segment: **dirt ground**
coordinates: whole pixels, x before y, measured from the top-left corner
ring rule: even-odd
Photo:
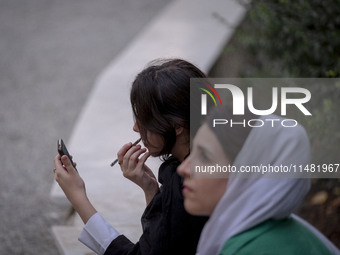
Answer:
[[[318,229],[333,242],[336,246],[340,248],[340,179],[313,179],[310,191],[307,195],[302,206],[296,213]],[[209,74],[210,77],[220,78],[229,77],[245,77],[249,73],[256,69],[256,64],[250,55],[239,47],[236,39],[232,39],[213,67]]]
[[[306,198],[304,203],[297,213],[299,215],[306,220],[312,224],[324,234],[335,244],[340,248],[340,179],[313,179],[311,189]]]

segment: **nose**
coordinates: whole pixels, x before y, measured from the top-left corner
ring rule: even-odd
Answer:
[[[136,121],[135,122],[133,128],[134,131],[139,133],[139,129]]]
[[[177,173],[181,176],[185,178],[190,178],[190,156],[189,156],[178,166],[177,171]]]

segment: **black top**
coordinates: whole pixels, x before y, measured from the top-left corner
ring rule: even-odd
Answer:
[[[182,192],[182,178],[177,174],[176,170],[180,162],[172,157],[160,166],[158,180],[161,184],[161,187],[147,207],[144,212],[141,219],[143,229],[143,233],[138,242],[134,244],[122,234],[111,242],[104,255],[110,255],[117,254],[121,255],[126,254],[130,255],[134,254],[143,255],[161,255],[165,254],[186,255],[195,254],[200,234],[203,227],[208,218],[193,216],[187,213],[184,208],[184,202]]]

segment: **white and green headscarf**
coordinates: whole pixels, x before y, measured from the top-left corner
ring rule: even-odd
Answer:
[[[269,176],[263,175],[259,178],[241,178],[236,176],[230,175],[228,182],[226,191],[216,207],[214,211],[202,232],[198,246],[197,254],[202,255],[214,255],[219,253],[228,239],[269,219],[283,219],[289,216],[301,205],[302,201],[310,187],[310,180],[306,178],[266,178]],[[252,128],[241,150],[238,154],[233,165],[237,167],[265,164],[269,164],[273,166],[282,164],[285,165],[289,164],[304,165],[308,163],[310,158],[310,147],[307,135],[303,127],[299,125],[289,128],[278,125],[274,127],[270,125],[265,125],[260,128]],[[331,242],[309,224],[295,215],[294,217],[315,233],[325,244],[331,250],[338,251]],[[268,116],[277,119],[279,116]]]

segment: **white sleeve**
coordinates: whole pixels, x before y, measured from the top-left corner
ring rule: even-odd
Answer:
[[[84,244],[93,251],[99,255],[103,255],[108,247],[112,241],[120,235],[98,212],[89,219],[78,238],[78,240]]]

